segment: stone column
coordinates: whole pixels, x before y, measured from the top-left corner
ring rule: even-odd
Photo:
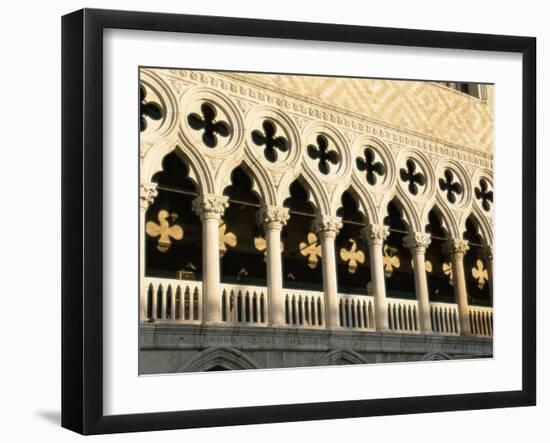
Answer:
[[[148,289],[145,283],[145,258],[146,236],[145,232],[146,214],[147,209],[153,202],[156,196],[158,195],[156,183],[149,182],[141,184],[140,191],[140,218],[139,231],[140,239],[139,243],[140,253],[140,291],[140,321],[147,321],[147,297]],[[152,317],[156,319],[156,312],[152,312]],[[152,298],[156,297],[155,293]]]
[[[202,194],[193,200],[193,211],[200,216],[202,223],[202,282],[202,320],[204,324],[220,323],[222,319],[221,306],[221,295],[219,289],[220,280],[219,229],[219,223],[222,215],[225,209],[228,205],[226,196],[215,195],[211,194]]]
[[[485,260],[485,264],[487,269],[489,289],[490,301],[491,306],[493,306],[493,245],[485,245],[483,249],[483,256]]]
[[[375,309],[375,318],[376,330],[380,332],[385,332],[389,330],[388,315],[385,284],[384,267],[382,249],[383,243],[389,234],[389,228],[381,224],[371,224],[362,230],[363,235],[367,242],[369,251],[370,263],[370,268]]]
[[[465,276],[463,260],[465,253],[469,250],[468,241],[460,239],[449,239],[445,244],[445,252],[450,256],[452,273],[453,273],[453,284],[455,300],[458,307],[461,335],[470,335],[471,331],[469,317],[469,311]]]
[[[335,239],[338,232],[342,226],[341,218],[332,216],[320,215],[313,222],[312,227],[320,238],[321,248],[321,256],[324,294],[325,298],[326,323],[328,329],[335,329],[340,327],[339,320],[337,278],[337,274],[335,244]]]
[[[431,241],[430,234],[419,232],[411,232],[404,237],[403,242],[404,246],[410,249],[413,261],[415,285],[415,291],[418,304],[419,318],[419,323],[420,331],[424,333],[431,333],[432,329],[430,313],[429,296],[426,271],[425,266],[425,252]]]
[[[287,208],[272,206],[268,206],[261,209],[257,214],[257,219],[258,223],[263,225],[266,237],[267,290],[269,307],[269,323],[275,327],[280,327],[285,325],[285,317],[283,287],[282,262],[281,239],[281,232],[289,217]]]

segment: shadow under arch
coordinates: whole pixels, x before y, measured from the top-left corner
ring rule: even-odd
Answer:
[[[202,372],[206,371],[219,370],[218,368],[223,368],[229,370],[261,369],[261,367],[253,358],[234,348],[228,347],[211,347],[200,352],[178,368],[176,372]]]
[[[317,360],[314,364],[314,366],[334,366],[341,365],[364,364],[368,364],[369,362],[367,359],[357,352],[352,350],[342,349],[333,350],[326,353]]]
[[[426,249],[425,256],[425,263],[429,297],[430,302],[439,302],[454,303],[454,297],[453,278],[450,260],[445,250],[445,245],[450,236],[449,232],[445,224],[444,217],[438,206],[436,204],[427,214],[427,223],[425,227],[425,232],[431,235],[430,243]]]

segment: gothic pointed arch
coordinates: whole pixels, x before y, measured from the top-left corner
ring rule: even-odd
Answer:
[[[315,362],[314,366],[335,366],[339,365],[362,364],[368,364],[369,362],[367,359],[357,352],[349,349],[340,349],[334,350],[328,352],[322,356]]]
[[[265,236],[261,227],[257,222],[257,214],[261,207],[260,196],[254,189],[253,181],[244,167],[240,166],[233,170],[230,176],[230,184],[222,191],[228,199],[228,206],[220,220],[219,231],[219,241],[221,280],[225,283],[243,284],[257,286],[266,286],[266,267],[264,258],[265,250]]]
[[[454,303],[454,278],[451,265],[450,260],[445,251],[445,244],[450,237],[443,216],[443,215],[436,204],[428,213],[428,219],[425,228],[425,232],[430,234],[430,243],[425,253],[425,260],[426,275],[428,284],[429,300],[433,302],[437,302]]]
[[[369,253],[367,243],[364,237],[363,231],[366,225],[364,215],[360,209],[356,194],[349,190],[341,194],[341,203],[336,213],[342,220],[342,226],[335,239],[336,246],[337,279],[339,291],[348,294],[360,294],[365,295],[369,294],[372,287],[371,282]]]
[[[473,213],[467,219],[465,225],[465,230],[463,234],[463,239],[468,241],[469,248],[464,256],[464,268],[469,305],[490,306],[492,302],[491,292],[492,278],[490,267],[486,253],[486,242],[483,237],[478,219]]]
[[[281,234],[283,246],[282,256],[283,270],[283,279],[284,287],[289,288],[317,290],[322,290],[322,268],[321,264],[322,254],[320,240],[313,226],[318,210],[311,201],[303,180],[295,179],[289,187],[289,197],[284,200],[283,205],[289,210],[289,218]]]
[[[415,299],[414,286],[414,272],[412,266],[412,257],[411,252],[404,244],[404,238],[410,230],[410,226],[407,220],[403,206],[396,196],[387,205],[387,215],[384,219],[384,225],[389,226],[389,235],[386,239],[383,246],[383,261],[387,295],[390,297],[411,299]]]
[[[228,370],[236,370],[259,369],[260,365],[250,356],[234,348],[228,347],[211,347],[200,352],[190,359],[184,364],[178,368],[176,372],[200,372],[218,370],[221,368]]]
[[[200,280],[202,276],[202,225],[200,219],[192,210],[192,200],[198,196],[197,184],[190,177],[188,164],[176,151],[165,156],[162,165],[162,169],[153,176],[152,180],[156,185],[157,196],[147,210],[145,216],[145,275],[151,277],[196,280]]]

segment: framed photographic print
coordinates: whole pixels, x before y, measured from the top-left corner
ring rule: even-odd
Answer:
[[[63,181],[62,426],[89,434],[535,405],[535,259],[536,255],[535,178],[535,38],[231,18],[85,9],[63,17]]]

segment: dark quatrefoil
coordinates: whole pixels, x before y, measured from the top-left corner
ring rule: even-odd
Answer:
[[[486,180],[482,178],[479,182],[479,187],[475,187],[475,195],[477,199],[481,200],[482,207],[486,212],[490,211],[491,204],[493,201],[493,191],[489,191],[489,186]]]
[[[146,95],[146,91],[144,87],[140,85],[140,131],[143,132],[147,127],[147,122],[146,117],[155,120],[159,120],[163,117],[163,113],[161,107],[156,103],[151,101],[149,102],[145,101]]]
[[[195,113],[189,114],[187,118],[188,124],[195,130],[203,130],[202,138],[203,142],[207,147],[212,148],[216,147],[218,143],[217,135],[224,137],[228,137],[230,134],[230,129],[229,124],[221,120],[217,122],[215,118],[217,114],[214,107],[207,103],[203,103],[201,106],[201,110],[202,116]]]
[[[400,170],[400,177],[403,182],[408,182],[408,189],[411,194],[416,195],[418,194],[418,186],[424,186],[426,181],[424,175],[420,172],[416,172],[416,163],[412,159],[408,159],[406,163],[406,169],[402,168]]]
[[[448,201],[453,205],[456,201],[456,195],[462,194],[463,190],[461,185],[458,181],[454,181],[454,175],[451,170],[447,169],[444,173],[444,179],[442,178],[439,179],[439,186],[442,192],[446,192],[446,196]]]
[[[386,173],[386,169],[383,163],[375,161],[375,155],[374,150],[367,146],[364,151],[364,160],[361,156],[356,159],[356,165],[359,171],[366,171],[366,178],[367,182],[371,185],[375,185],[377,183],[377,179],[376,175],[379,175],[381,177]]]
[[[258,146],[265,146],[264,151],[264,155],[267,160],[271,162],[276,162],[278,157],[277,150],[284,152],[288,152],[288,141],[282,136],[275,137],[276,131],[276,126],[270,120],[264,120],[262,126],[265,134],[258,130],[254,130],[251,135],[254,143]]]
[[[323,135],[318,135],[316,139],[317,146],[312,144],[308,145],[307,150],[308,156],[314,160],[318,160],[318,168],[321,173],[325,175],[329,174],[330,170],[330,164],[336,165],[340,161],[339,156],[337,152],[333,150],[329,150],[328,145],[328,140]]]

